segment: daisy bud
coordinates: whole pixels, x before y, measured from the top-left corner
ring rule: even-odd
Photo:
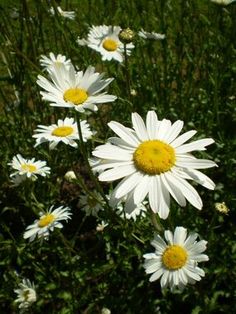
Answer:
[[[127,29],[122,29],[119,34],[119,38],[122,43],[126,44],[130,43],[134,40],[135,34],[130,28],[125,28]]]

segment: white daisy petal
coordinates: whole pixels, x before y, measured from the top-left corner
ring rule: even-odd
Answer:
[[[197,131],[193,130],[186,132],[180,136],[175,139],[175,140],[171,142],[171,146],[175,148],[179,147],[181,145],[187,141],[197,133]]]
[[[134,165],[124,165],[126,166],[122,166],[108,170],[104,171],[103,173],[99,175],[99,180],[102,181],[113,181],[125,177],[123,176],[128,176],[135,172],[136,169],[132,166]]]
[[[210,138],[208,139],[203,139],[196,141],[193,142],[188,144],[185,144],[176,148],[176,152],[179,154],[184,153],[191,152],[195,150],[202,151],[206,150],[205,146],[207,146],[215,142],[214,141],[214,140]]]
[[[148,136],[146,128],[144,123],[141,117],[137,113],[133,113],[132,116],[132,121],[134,129],[137,135],[141,142],[142,141],[148,140]]]
[[[143,266],[144,266],[146,274],[152,274],[149,280],[150,282],[157,280],[161,277],[160,283],[162,288],[170,287],[171,289],[176,288],[183,289],[186,284],[193,284],[201,279],[205,274],[203,270],[196,265],[200,262],[207,261],[209,257],[205,254],[201,254],[206,248],[205,241],[196,242],[197,234],[191,234],[187,238],[187,230],[182,227],[175,227],[174,234],[168,230],[165,231],[165,238],[167,243],[157,234],[151,243],[155,249],[155,253],[148,253],[143,255],[145,261]],[[201,249],[201,253],[197,252]]]

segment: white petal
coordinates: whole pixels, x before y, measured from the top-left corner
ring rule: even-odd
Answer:
[[[156,113],[153,111],[148,111],[146,118],[146,126],[148,135],[150,140],[157,139],[158,133],[158,131],[160,123],[158,120]]]
[[[186,206],[186,202],[185,198],[182,193],[177,186],[173,185],[172,180],[171,182],[172,176],[169,172],[167,172],[162,174],[161,173],[161,178],[163,182],[163,183],[168,190],[171,195],[179,205],[183,207]]]
[[[191,159],[183,161],[181,161],[177,159],[176,163],[176,167],[177,166],[185,168],[202,169],[204,169],[214,167],[216,166],[217,167],[216,163],[210,160],[204,159]]]
[[[160,269],[154,273],[153,274],[150,278],[149,281],[152,282],[158,280],[163,273],[163,269]]]
[[[167,230],[164,232],[165,239],[166,239],[168,243],[172,245],[173,243],[173,233],[171,231]]]
[[[113,145],[109,144],[104,144],[106,145],[101,145],[95,148],[96,149],[92,152],[93,156],[104,159],[110,159],[115,160],[128,161],[132,160],[132,154],[131,152]]]
[[[180,133],[182,129],[184,124],[183,121],[179,120],[177,120],[171,127],[168,132],[167,132],[163,138],[163,140],[167,142],[167,143],[171,143],[174,139],[176,139],[179,134]]]
[[[132,165],[126,165],[124,166],[123,166],[111,169],[104,172],[99,175],[99,180],[102,181],[108,181],[108,182],[116,180],[126,176],[128,176],[136,171],[136,168]]]
[[[186,239],[187,234],[187,230],[185,228],[181,227],[177,227],[175,228],[174,237],[174,244],[184,245],[184,243]]]
[[[163,140],[171,127],[171,121],[166,119],[162,119],[164,120],[160,121],[160,124],[158,132],[158,139]]]
[[[143,175],[136,187],[134,191],[134,200],[135,204],[138,204],[142,202],[146,196],[149,190],[149,188],[150,176],[146,175]]]
[[[128,128],[125,127],[121,124],[117,122],[113,121],[111,121],[108,125],[114,132],[126,142],[130,145],[134,146],[132,147],[137,147],[139,144],[139,142],[137,138],[130,132]]]
[[[175,149],[177,154],[181,153],[185,153],[195,151],[202,151],[206,150],[205,146],[207,146],[215,142],[214,141],[214,140],[210,138],[205,138],[200,140],[194,141],[190,143],[179,146]]]
[[[171,146],[175,148],[181,145],[188,140],[193,136],[195,135],[197,131],[193,130],[186,132],[180,136],[176,138],[172,143],[171,141]]]
[[[134,129],[138,137],[141,141],[145,141],[148,140],[148,136],[146,128],[142,118],[136,113],[132,113],[132,121]]]
[[[136,172],[131,175],[132,176],[127,177],[125,181],[123,183],[116,191],[115,196],[116,198],[120,198],[127,194],[128,193],[137,185],[139,181],[141,176],[139,172]]]
[[[193,169],[184,169],[186,172],[191,178],[193,180],[199,184],[211,190],[214,190],[215,186],[215,183],[207,176],[201,172],[197,170]]]

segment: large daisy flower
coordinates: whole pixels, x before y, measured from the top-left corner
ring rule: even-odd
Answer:
[[[189,283],[192,284],[200,280],[205,274],[203,270],[198,267],[198,262],[208,261],[208,255],[202,254],[206,249],[207,241],[202,240],[198,242],[196,240],[198,236],[197,234],[190,234],[187,238],[187,230],[182,227],[175,227],[174,235],[170,230],[165,231],[165,236],[166,242],[157,234],[151,243],[155,249],[155,253],[148,253],[144,255],[145,260],[144,267],[147,274],[152,274],[149,281],[153,282],[161,277],[161,287],[164,288],[169,286],[171,288],[177,287],[181,289]]]
[[[53,54],[55,53],[50,52],[48,57],[44,55],[41,55],[40,61],[40,65],[46,69],[48,71],[55,66],[60,67],[63,63],[67,69],[69,68],[71,64],[71,60],[70,59],[66,59],[66,56],[60,54],[56,55]]]
[[[65,220],[71,219],[71,215],[70,208],[61,206],[55,209],[54,210],[52,205],[49,210],[45,213],[40,213],[40,218],[36,220],[33,224],[27,227],[23,237],[25,239],[29,238],[30,243],[31,242],[38,236],[38,238],[43,238],[48,239],[49,233],[53,231],[55,227],[56,228],[60,228],[60,230],[63,226],[60,221]]]
[[[19,308],[22,309],[26,309],[30,307],[32,303],[34,303],[35,302],[37,298],[35,288],[34,283],[31,283],[29,279],[23,279],[22,283],[19,284],[19,288],[14,290],[14,291],[17,295],[17,297],[15,301],[17,303],[19,303]]]
[[[121,30],[120,26],[109,26],[103,25],[101,26],[94,26],[90,27],[87,39],[78,39],[77,41],[79,45],[85,46],[85,45],[93,49],[98,52],[102,55],[102,61],[108,60],[109,61],[113,59],[121,63],[124,59],[124,45],[119,38],[119,34]],[[126,51],[129,56],[134,46],[131,42],[126,45]]]
[[[18,178],[21,182],[24,180],[19,179],[19,175],[25,178],[30,178],[36,180],[38,175],[45,177],[48,174],[50,174],[50,168],[46,166],[46,161],[35,161],[35,158],[30,159],[26,159],[24,158],[19,154],[15,155],[9,165],[16,171],[9,176],[12,177],[17,177],[16,181],[18,181]]]
[[[54,149],[60,141],[65,144],[76,148],[78,146],[75,140],[79,140],[79,136],[78,132],[77,125],[73,118],[66,118],[63,120],[59,119],[57,124],[53,124],[49,126],[39,125],[38,126],[33,137],[36,138],[36,146],[37,146],[45,142],[49,142],[49,148]],[[85,143],[93,134],[87,122],[84,120],[80,122],[83,139]]]
[[[197,131],[192,130],[178,136],[183,127],[183,122],[179,120],[172,124],[171,121],[166,119],[159,121],[154,111],[149,111],[146,120],[146,126],[140,116],[136,113],[132,114],[133,129],[128,128],[117,122],[113,121],[107,124],[119,137],[113,137],[109,139],[107,144],[98,146],[93,152],[93,155],[101,161],[93,166],[94,171],[100,172],[99,181],[112,181],[123,178],[122,180],[113,191],[110,202],[115,206],[122,198],[126,196],[126,207],[130,213],[130,208],[134,208],[143,201],[148,194],[150,206],[154,213],[158,213],[161,218],[166,219],[169,213],[170,199],[170,195],[175,199],[180,206],[186,206],[186,198],[195,208],[202,209],[202,201],[199,195],[193,186],[189,184],[187,180],[193,180],[198,183],[209,189],[214,189],[214,183],[205,175],[196,169],[202,169],[216,166],[215,162],[204,159],[197,159],[190,153],[194,151],[204,151],[206,146],[214,142],[212,138],[201,139],[184,145]]]
[[[106,92],[100,92],[104,89],[113,81],[113,78],[103,79],[104,74],[102,74],[95,72],[95,67],[89,66],[85,72],[81,71],[77,72],[72,65],[68,69],[63,63],[60,67],[52,66],[50,70],[50,80],[40,75],[38,77],[37,84],[45,90],[40,92],[44,100],[49,101],[51,106],[73,108],[80,112],[84,112],[86,108],[94,111],[98,110],[96,104],[111,102],[115,101],[116,96],[107,94]]]

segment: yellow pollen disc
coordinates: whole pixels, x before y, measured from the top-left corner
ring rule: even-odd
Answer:
[[[104,40],[102,45],[105,50],[109,51],[113,51],[117,50],[118,46],[118,42],[112,39],[108,38]]]
[[[63,127],[59,127],[53,130],[51,134],[55,136],[61,137],[65,137],[72,134],[74,130],[73,129],[72,127],[62,126]]]
[[[37,170],[37,167],[35,165],[29,164],[22,164],[21,166],[22,170],[27,171],[32,173],[33,172]]]
[[[157,175],[165,172],[171,169],[175,162],[175,152],[173,148],[169,145],[159,140],[151,140],[149,141],[145,141],[138,146],[133,155],[133,160],[135,165],[137,169],[144,173],[151,175]]]
[[[186,250],[182,247],[178,245],[172,245],[168,247],[167,247],[163,254],[162,259],[164,266],[170,270],[175,270],[183,267],[186,263],[188,255],[187,254]]]
[[[42,228],[48,225],[54,221],[55,220],[55,216],[52,214],[48,214],[46,215],[39,220],[38,225],[41,229]]]
[[[79,105],[84,103],[87,99],[88,98],[88,94],[87,94],[86,90],[78,88],[72,88],[65,91],[63,97],[66,102],[69,102],[67,101],[74,103],[75,105]]]

